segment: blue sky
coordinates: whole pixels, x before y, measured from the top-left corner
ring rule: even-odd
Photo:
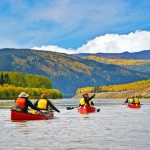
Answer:
[[[97,37],[103,36],[107,34],[128,34],[135,31],[139,30],[146,31],[150,31],[150,0],[0,0],[0,48],[10,47],[19,48],[25,48],[40,47],[44,45],[55,45],[62,48],[67,49],[75,49],[79,48],[89,41]]]

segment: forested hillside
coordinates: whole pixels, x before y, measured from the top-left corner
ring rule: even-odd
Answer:
[[[27,74],[16,72],[0,72],[0,83],[1,85],[6,84],[7,84],[23,87],[27,87],[40,88],[44,88],[51,89],[52,87],[52,83],[48,78],[44,76],[36,75]]]
[[[144,60],[136,59],[132,59],[116,58],[108,58],[100,57],[93,55],[86,57],[87,59],[95,61],[100,62],[100,63],[111,64],[124,67],[125,68],[135,71],[147,73],[150,73],[150,60]]]
[[[0,58],[0,71],[16,71],[24,73],[43,75],[48,77],[52,82],[53,83],[53,87],[59,89],[64,93],[66,94],[71,93],[75,93],[76,89],[80,87],[88,86],[117,84],[124,83],[128,83],[134,81],[142,80],[145,79],[149,79],[150,75],[150,74],[133,71],[122,67],[111,64],[107,64],[83,58],[81,58],[65,54],[58,53],[54,52],[43,51],[24,49],[1,49],[0,52],[1,53]]]
[[[150,88],[150,80],[141,80],[143,81],[134,82],[126,84],[113,85],[105,86],[100,86],[88,87],[78,88],[76,92],[77,94],[80,93],[84,93],[88,92],[92,93],[107,92],[118,92],[123,91],[138,90]]]
[[[76,94],[85,93],[98,93],[98,96],[96,97],[103,98],[127,98],[129,96],[136,96],[134,95],[141,97],[150,98],[150,80],[144,80],[142,81],[134,82],[127,84],[114,85],[106,86],[100,86],[88,87],[78,88],[76,92]]]
[[[43,93],[47,93],[49,98],[54,98],[54,99],[58,98],[62,98],[62,95],[60,91],[52,88],[52,84],[50,80],[47,78],[43,76],[27,74],[25,74],[17,72],[0,72],[0,99],[15,99],[20,92],[27,92],[30,96],[30,98],[39,98],[39,96]]]

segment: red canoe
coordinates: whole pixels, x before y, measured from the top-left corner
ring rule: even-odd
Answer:
[[[87,105],[79,108],[78,107],[78,112],[81,114],[93,113],[96,112],[96,108],[94,107],[92,107]]]
[[[34,114],[21,112],[13,109],[11,109],[11,120],[40,120],[53,119],[54,115],[54,113],[44,113],[45,117],[43,115],[39,114]]]
[[[141,106],[141,104],[128,104],[128,106],[127,104],[128,108],[140,108]]]

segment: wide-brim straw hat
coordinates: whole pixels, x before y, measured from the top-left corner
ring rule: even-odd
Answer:
[[[17,96],[20,97],[29,97],[29,96],[26,92],[22,92]]]

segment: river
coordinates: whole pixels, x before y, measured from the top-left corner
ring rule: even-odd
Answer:
[[[51,120],[34,121],[14,122],[10,121],[10,113],[9,109],[0,108],[0,150],[7,150],[5,149],[14,150],[138,150],[150,150],[150,100],[143,100],[142,103],[143,104],[140,109],[131,109],[124,105],[122,105],[123,100],[94,100],[96,107],[101,109],[101,112],[85,115],[80,115],[77,111],[77,109],[67,110],[65,106],[72,105],[77,105],[79,101],[70,99],[66,99],[62,100],[56,100],[52,102],[61,110],[61,113],[55,113],[55,118]]]

